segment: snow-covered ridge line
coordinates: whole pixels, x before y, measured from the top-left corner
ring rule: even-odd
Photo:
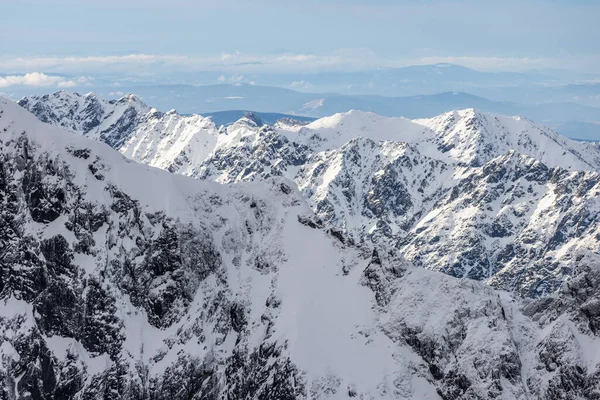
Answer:
[[[364,137],[377,141],[400,141],[412,144],[435,156],[446,161],[470,164],[480,164],[513,149],[537,159],[552,167],[556,166],[580,170],[600,170],[600,150],[594,144],[574,141],[522,117],[509,117],[478,111],[473,108],[448,112],[432,118],[411,120],[400,117],[384,117],[374,113],[354,110],[319,119],[307,125],[279,124],[279,132],[300,143],[314,142],[317,135],[319,144],[313,143],[312,150],[324,150],[339,147],[354,138]],[[218,129],[210,120],[199,115],[181,116],[173,110],[163,113],[149,107],[132,93],[115,100],[102,100],[92,93],[83,95],[60,91],[49,95],[24,97],[18,103],[33,113],[41,120],[106,142],[129,157],[145,163],[167,169],[164,164],[174,163],[178,156],[185,158],[188,153],[194,154],[196,164],[204,160],[218,145],[216,138]],[[175,145],[176,149],[171,149],[169,145]]]
[[[558,166],[578,170],[600,170],[600,153],[597,146],[572,140],[562,136],[548,128],[536,124],[526,118],[504,116],[471,109],[451,111],[432,118],[411,120],[400,117],[384,117],[371,112],[365,112],[354,110],[319,119],[299,129],[299,136],[305,140],[314,135],[319,135],[324,142],[323,148],[337,148],[354,138],[363,137],[378,141],[400,141],[409,143],[417,147],[426,154],[445,161],[473,165],[479,165],[512,149],[535,158],[552,167]]]
[[[556,290],[571,273],[572,260],[579,249],[597,250],[600,245],[600,232],[595,220],[600,209],[599,196],[600,147],[595,144],[576,142],[523,118],[502,116],[468,109],[448,112],[430,119],[413,120],[385,117],[355,110],[320,119],[308,124],[296,124],[281,120],[271,127],[250,116],[220,130],[201,116],[182,117],[173,112],[165,114],[150,110],[145,116],[123,117],[113,126],[129,128],[109,128],[101,137],[79,132],[110,144],[131,159],[194,178],[227,183],[268,179],[273,176],[282,176],[295,181],[309,205],[322,221],[344,232],[356,242],[394,247],[412,263],[456,276],[477,279],[533,297]],[[61,126],[88,121],[113,121],[115,114],[104,111],[90,114],[78,110],[81,95],[68,107],[70,95],[62,93],[23,100],[19,103],[43,120]]]
[[[136,96],[129,94],[117,100],[106,101],[91,93],[82,95],[61,91],[50,95],[29,97],[21,99],[19,104],[34,113],[41,120],[104,142],[117,149],[128,157],[140,162],[161,168],[166,169],[177,160],[185,159],[187,154],[193,154],[188,161],[192,163],[201,162],[215,146],[217,129],[210,119],[198,115],[184,116],[177,114],[174,110],[164,113],[149,107]]]

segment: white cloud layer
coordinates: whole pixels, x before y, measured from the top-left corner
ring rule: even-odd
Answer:
[[[571,58],[567,60],[549,58],[458,56],[428,56],[417,58],[389,59],[379,57],[368,49],[340,49],[328,54],[275,54],[263,55],[245,54],[238,51],[205,56],[193,55],[132,54],[119,56],[53,57],[8,58],[0,56],[0,71],[10,72],[25,71],[41,71],[52,73],[78,74],[83,72],[90,75],[97,74],[135,75],[144,76],[177,72],[202,71],[217,71],[225,77],[259,72],[270,73],[362,71],[371,69],[442,63],[453,63],[476,69],[490,71],[521,71],[539,68],[560,68],[583,71],[596,71],[600,61],[600,56],[592,56],[577,59]],[[54,76],[50,76],[40,73],[33,73],[24,75],[0,78],[0,87],[22,82],[26,85],[69,85],[72,81]]]
[[[0,75],[0,88],[3,88],[13,86],[47,87],[52,87],[67,88],[88,84],[89,78],[81,77],[74,79],[69,79],[59,76],[48,75],[44,73],[37,72],[33,72],[22,75],[10,75],[2,77]]]

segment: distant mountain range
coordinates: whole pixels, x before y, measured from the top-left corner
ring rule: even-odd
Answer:
[[[235,76],[214,72],[180,72],[168,78],[98,76],[70,89],[81,93],[94,92],[103,98],[116,98],[132,92],[161,111],[174,109],[183,114],[199,113],[206,115],[218,112],[214,120],[230,123],[241,115],[229,110],[249,110],[260,113],[288,114],[316,118],[354,109],[373,112],[387,116],[403,116],[409,118],[429,118],[451,109],[475,108],[479,110],[508,115],[521,115],[553,128],[570,137],[585,140],[600,140],[600,76],[551,69],[523,72],[490,72],[480,71],[453,64],[435,64],[352,72],[291,73],[270,74],[253,72]],[[14,99],[27,95],[46,93],[47,89],[22,86],[12,86],[1,90]],[[61,76],[76,82],[75,77]]]
[[[355,95],[346,95],[331,93],[305,93],[277,87],[243,84],[220,84],[207,86],[174,85],[168,86],[145,86],[121,88],[120,90],[137,94],[145,101],[154,105],[157,109],[165,111],[173,108],[184,114],[198,113],[206,115],[225,110],[252,110],[256,112],[286,114],[317,118],[353,109],[374,112],[386,116],[402,116],[408,118],[429,118],[451,109],[475,108],[479,110],[507,115],[520,115],[556,129],[569,137],[586,140],[600,140],[600,125],[593,124],[600,119],[600,108],[587,106],[572,102],[535,104],[495,101],[463,92],[448,92],[429,95],[394,97]],[[105,98],[115,95],[114,88],[106,89],[99,88],[97,94]],[[582,123],[586,124],[586,129],[575,131]],[[227,115],[220,113],[219,118]]]
[[[341,71],[296,73],[289,72],[269,73],[248,71],[228,74],[221,71],[205,71],[177,72],[166,77],[156,76],[127,76],[99,75],[87,80],[82,86],[74,86],[73,90],[82,91],[87,87],[99,93],[99,88],[107,88],[109,92],[122,91],[124,87],[178,85],[183,83],[195,86],[201,85],[206,86],[224,83],[242,83],[285,88],[307,93],[336,93],[353,96],[372,95],[399,97],[436,94],[446,92],[464,92],[498,101],[510,101],[520,103],[535,104],[553,102],[571,102],[591,106],[600,106],[600,74],[589,74],[560,70],[547,69],[524,72],[494,72],[480,71],[454,64],[442,63],[429,65],[416,65],[399,68],[383,68],[363,71],[345,72]],[[43,93],[28,87],[19,87],[13,86],[6,92],[19,96]],[[61,74],[56,76],[75,82],[78,77]],[[139,90],[132,91],[141,94]]]

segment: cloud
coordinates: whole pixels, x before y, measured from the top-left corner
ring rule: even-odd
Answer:
[[[53,86],[61,88],[67,88],[84,85],[89,82],[90,78],[85,77],[81,77],[74,79],[69,79],[59,76],[46,75],[45,73],[35,72],[22,75],[11,75],[0,77],[0,87],[20,86],[43,87],[49,87]]]
[[[276,61],[287,63],[290,62],[313,62],[321,60],[318,56],[309,54],[294,54],[292,55],[283,55],[276,58]]]
[[[233,74],[235,75],[228,76],[222,75],[218,77],[218,82],[223,83],[236,84],[240,84],[244,83],[253,85],[256,82],[246,79],[243,75],[239,75]]]
[[[295,87],[305,86],[308,83],[303,80],[299,80],[301,81],[296,81],[292,82],[290,86]]]
[[[335,51],[331,54],[279,54],[257,55],[243,54],[238,51],[231,53],[224,53],[217,55],[173,55],[133,54],[116,56],[56,57],[0,58],[0,70],[7,71],[40,71],[72,74],[84,71],[88,74],[105,74],[109,73],[141,75],[152,73],[165,73],[183,71],[220,71],[224,73],[237,74],[248,72],[299,72],[331,70],[363,69],[381,64],[381,60],[375,57],[364,57],[364,53],[344,51]]]
[[[585,70],[596,70],[600,62],[600,57],[594,56],[576,58],[558,58],[498,57],[451,55],[429,55],[417,58],[404,57],[400,58],[380,57],[369,49],[359,48],[350,48],[319,54],[295,53],[263,54],[245,54],[238,51],[211,55],[137,54],[103,56],[67,57],[44,57],[14,58],[0,57],[0,70],[14,73],[18,71],[43,71],[56,74],[80,74],[82,70],[88,75],[120,77],[140,77],[167,76],[180,72],[216,72],[221,76],[220,81],[224,82],[239,81],[239,76],[247,76],[257,73],[282,73],[342,72],[361,71],[382,68],[393,68],[414,65],[445,63],[458,64],[476,69],[495,71],[520,71],[545,67]],[[47,85],[58,85],[62,78],[47,75],[42,79],[43,74],[35,78],[28,78],[28,80],[37,80]],[[68,78],[61,85],[70,85]],[[8,85],[7,78],[3,78],[4,86]]]
[[[3,77],[0,77],[0,87],[6,87],[19,85],[32,86],[52,86],[57,84],[62,81],[65,81],[65,79],[61,77],[53,76],[49,76],[45,74],[41,73],[34,72],[23,75],[11,75]]]
[[[240,54],[239,50],[236,50],[235,53],[222,53],[221,56],[221,60],[224,61],[225,61],[236,58],[236,57],[240,56],[241,52]]]
[[[31,57],[27,58],[21,57],[0,59],[0,69],[10,71],[21,70],[69,71],[76,69],[87,69],[102,68],[109,66],[131,68],[132,66],[162,64],[185,64],[189,61],[187,56],[169,55],[135,54],[118,56],[94,56],[78,57],[74,56],[64,57]]]

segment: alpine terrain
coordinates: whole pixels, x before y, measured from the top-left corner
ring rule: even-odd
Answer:
[[[217,127],[209,119],[197,115],[182,116],[173,111],[162,113],[145,105],[139,98],[129,95],[118,100],[104,101],[93,94],[81,95],[62,91],[49,95],[24,98],[18,103],[33,113],[41,120],[107,143],[130,159],[194,178],[229,183],[284,177],[294,181],[315,215],[318,225],[329,226],[352,243],[391,250],[413,264],[461,278],[465,277],[486,282],[494,287],[534,298],[555,292],[575,271],[575,260],[580,251],[597,252],[600,248],[600,226],[597,222],[600,208],[600,148],[597,144],[572,141],[526,119],[484,113],[471,109],[449,112],[431,119],[415,120],[384,117],[354,110],[308,123],[286,119],[268,126],[251,113],[228,127]]]
[[[354,112],[302,126],[285,120],[273,128],[247,117],[227,130],[218,130],[206,119],[147,111],[133,96],[110,103],[96,102],[106,114],[79,113],[95,100],[74,96],[79,108],[32,106],[53,122],[73,129],[85,126],[84,137],[44,123],[19,105],[0,98],[0,377],[4,399],[600,399],[600,273],[598,257],[582,245],[570,245],[569,272],[546,271],[550,278],[539,278],[546,267],[532,268],[536,262],[559,263],[573,238],[592,246],[597,173],[577,170],[596,167],[595,148],[566,141],[525,121],[461,111],[429,121],[390,120]],[[424,266],[456,275],[492,279],[496,286],[532,290],[543,287],[536,299],[524,299],[480,282],[411,266],[406,257]],[[129,156],[204,180],[178,175],[128,160],[109,146],[104,141]],[[533,271],[528,277],[510,280],[518,271]],[[522,150],[500,154],[510,145]],[[180,137],[186,143],[161,144]],[[514,133],[516,129],[528,129],[529,135]],[[485,265],[478,257],[490,257]]]

